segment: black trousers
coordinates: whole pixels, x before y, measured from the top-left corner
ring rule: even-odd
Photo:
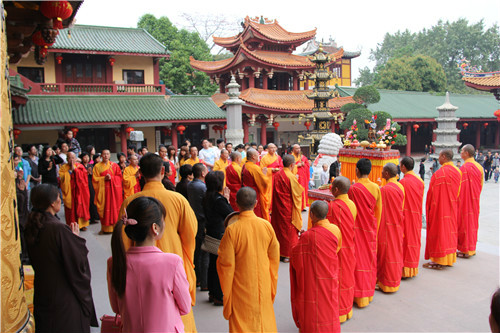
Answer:
[[[221,301],[223,300],[223,294],[221,288],[217,270],[216,266],[217,264],[217,260],[218,256],[210,253],[209,258],[210,256],[210,261],[208,269],[208,283],[209,295],[218,300]]]
[[[207,279],[209,263],[209,253],[205,252],[206,251],[201,250],[201,245],[204,238],[196,237],[196,246],[194,256],[195,274],[196,272],[197,283],[200,283],[200,287],[203,289],[208,289],[208,284]]]

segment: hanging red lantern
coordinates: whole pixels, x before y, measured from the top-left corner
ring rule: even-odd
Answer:
[[[486,122],[483,124],[484,128],[488,127],[489,123],[487,122]]]
[[[466,129],[467,129],[467,128],[469,125],[466,121],[463,125],[463,128]]]
[[[223,126],[224,130],[227,130],[227,124],[224,124],[224,128]]]
[[[308,131],[311,125],[311,123],[308,119],[305,123],[304,121],[304,124],[306,127]]]
[[[76,136],[79,131],[80,130],[76,127],[72,127],[74,128],[71,128],[72,133],[73,131],[73,136],[76,137]]]
[[[498,122],[500,122],[500,109],[499,109],[494,112],[494,116],[496,117]]]
[[[63,57],[60,55],[59,54],[56,58],[57,64],[60,64],[58,65],[62,64]]]
[[[32,40],[35,45],[40,47],[40,54],[42,57],[46,57],[48,52],[48,47],[54,44],[55,43],[47,43],[44,39],[41,31],[38,31],[32,34]]]
[[[133,127],[127,127],[125,130],[126,133],[130,135],[131,132],[135,130],[134,129]]]
[[[73,14],[73,9],[71,5],[68,1],[42,1],[40,6],[40,10],[44,16],[53,20],[53,29],[62,29],[63,27],[62,21],[69,18]]]
[[[14,138],[17,139],[20,134],[21,134],[21,130],[16,128],[13,129]]]
[[[111,57],[109,59],[110,66],[114,66],[115,62],[115,58]]]
[[[280,125],[280,123],[278,122],[273,122],[272,125],[275,129],[276,130],[278,130],[278,128]]]
[[[420,126],[418,124],[414,124],[413,127],[414,131],[417,132],[417,131]]]
[[[177,132],[178,130],[181,135],[183,134],[183,133],[186,129],[187,128],[183,125],[178,125],[176,129],[177,129]]]

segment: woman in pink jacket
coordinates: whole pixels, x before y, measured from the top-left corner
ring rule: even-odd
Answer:
[[[191,299],[189,291],[189,286],[181,258],[177,254],[164,253],[154,245],[156,240],[162,237],[164,218],[166,214],[164,206],[156,199],[149,197],[138,197],[127,206],[124,218],[116,224],[111,240],[112,257],[108,259],[108,290],[111,306],[114,312],[120,314],[122,318],[122,332],[185,332],[181,317],[191,311]],[[135,246],[130,248],[125,254],[122,239],[122,231],[123,227],[128,237],[135,242]]]

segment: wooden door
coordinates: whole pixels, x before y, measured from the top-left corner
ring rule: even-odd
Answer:
[[[63,80],[64,83],[106,83],[106,72],[105,68],[106,58],[102,56],[76,55],[64,55]]]

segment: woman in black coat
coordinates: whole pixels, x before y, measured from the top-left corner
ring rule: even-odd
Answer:
[[[57,187],[58,185],[58,181],[57,164],[61,164],[64,162],[61,157],[55,154],[53,150],[50,146],[45,146],[43,150],[42,155],[39,160],[38,167],[38,171],[41,176],[41,182],[45,184],[51,184]]]
[[[207,189],[203,203],[206,220],[206,234],[220,240],[225,232],[224,220],[233,210],[229,203],[229,188],[223,188],[224,180],[224,173],[221,171],[213,171],[208,173],[205,178],[205,182]],[[215,305],[222,305],[223,297],[216,266],[218,256],[214,254],[210,254],[210,259],[208,271],[208,277],[209,299]]]
[[[36,332],[90,332],[90,326],[98,327],[90,283],[91,279],[90,267],[87,256],[88,252],[85,239],[78,236],[79,230],[77,223],[72,223],[71,228],[57,218],[56,213],[61,209],[61,201],[58,189],[51,184],[41,184],[31,190],[31,199],[33,208],[28,218],[25,234],[29,257],[35,272],[34,289],[34,314],[36,325]]]

